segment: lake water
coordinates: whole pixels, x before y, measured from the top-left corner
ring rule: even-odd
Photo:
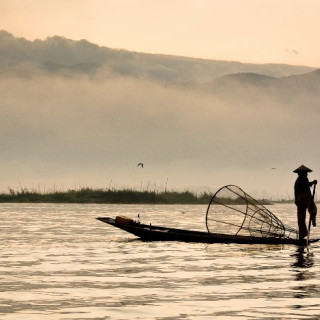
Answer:
[[[207,244],[170,242],[144,242],[118,229],[94,219],[99,216],[127,215],[136,219],[139,212],[142,222],[199,230],[205,230],[205,218],[206,206],[160,205],[30,204],[0,204],[1,223],[0,228],[0,319],[28,320],[75,319],[269,319],[320,319],[320,244],[316,243],[311,246],[310,255],[291,245],[263,245]],[[293,204],[279,204],[267,207],[284,222],[296,226],[296,210]],[[312,237],[320,237],[319,228],[312,228]]]

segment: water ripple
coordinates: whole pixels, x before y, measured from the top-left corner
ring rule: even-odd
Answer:
[[[138,212],[145,223],[204,230],[204,206],[79,205],[21,204],[1,204],[0,247],[0,319],[41,319],[45,320],[62,319],[210,319],[320,319],[319,244],[313,244],[311,255],[295,246],[184,243],[174,242],[143,242],[124,232],[95,220],[97,216],[115,216],[122,213],[136,219]],[[272,210],[279,210],[287,223],[293,220],[292,205],[274,205]]]

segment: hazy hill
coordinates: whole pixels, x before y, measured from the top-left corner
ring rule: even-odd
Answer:
[[[286,88],[288,89],[290,88],[294,90],[305,89],[311,92],[317,92],[319,88],[320,73],[320,69],[318,69],[313,71],[302,74],[287,76],[280,77],[278,78],[255,73],[241,73],[229,74],[218,78],[209,83],[212,86],[230,86],[234,85],[251,86],[259,87],[264,88],[272,86],[280,87],[280,89]]]
[[[21,74],[23,66],[25,72],[35,72],[34,68],[52,73],[79,73],[91,75],[99,73],[102,77],[106,70],[114,74],[136,77],[141,77],[163,82],[188,83],[204,83],[228,74],[239,73],[255,73],[273,77],[280,77],[305,73],[312,71],[311,67],[285,65],[281,64],[248,64],[237,62],[197,59],[165,55],[147,54],[100,47],[85,40],[75,41],[56,36],[41,40],[29,41],[23,38],[17,38],[5,31],[0,31],[0,68],[2,72],[18,68]]]
[[[320,98],[320,70],[315,70],[307,73],[282,77],[274,77],[253,73],[238,73],[226,75],[208,82],[200,87],[206,92],[215,95],[222,99],[237,104],[245,103],[248,104],[255,104],[257,108],[274,103],[276,103],[287,108],[298,107],[303,107],[305,110],[316,107]]]

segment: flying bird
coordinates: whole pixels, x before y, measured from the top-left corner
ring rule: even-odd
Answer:
[[[144,166],[144,164],[142,163],[138,163],[137,167],[138,166],[141,166],[142,169]]]

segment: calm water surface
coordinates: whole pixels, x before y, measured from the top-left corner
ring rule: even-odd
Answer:
[[[214,319],[320,319],[320,244],[312,244],[310,255],[294,246],[272,245],[203,244],[171,242],[143,242],[130,235],[94,219],[99,216],[115,216],[122,213],[136,219],[139,212],[142,222],[200,230],[205,230],[205,216],[206,206],[128,205],[13,204],[0,204],[1,223],[0,228],[0,319],[44,319]],[[286,204],[267,207],[284,222],[296,226],[295,206]],[[313,228],[311,236],[320,237],[319,228]]]

